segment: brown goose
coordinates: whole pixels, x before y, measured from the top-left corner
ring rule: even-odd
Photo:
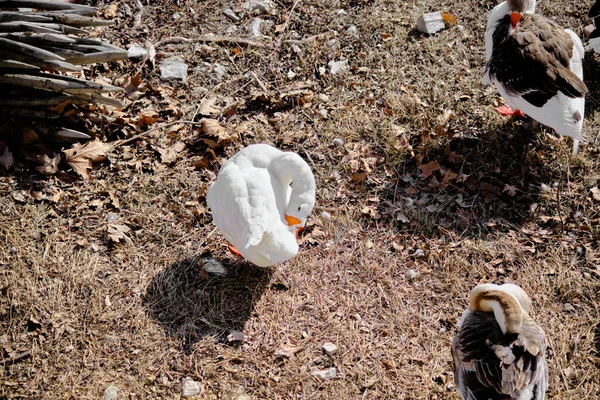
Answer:
[[[494,7],[489,17],[485,36],[487,61],[483,79],[483,84],[493,84],[510,107],[501,107],[497,110],[504,115],[516,114],[512,109],[520,110],[539,122],[552,128],[559,134],[572,137],[574,141],[573,155],[577,154],[579,141],[583,139],[581,132],[584,114],[584,97],[588,90],[583,81],[582,61],[584,56],[584,48],[578,36],[570,30],[562,28],[548,18],[535,14],[535,0],[508,0]]]
[[[493,284],[483,284],[477,286],[472,290],[469,301],[469,307],[464,313],[461,319],[458,332],[452,341],[452,353],[454,364],[454,375],[459,393],[464,400],[544,400],[547,387],[547,366],[545,358],[546,344],[544,332],[528,315],[531,303],[529,297],[519,286],[512,284],[497,285]]]

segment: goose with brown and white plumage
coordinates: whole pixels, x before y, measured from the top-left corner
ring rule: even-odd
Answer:
[[[548,375],[545,357],[546,341],[544,332],[528,315],[532,301],[521,287],[513,284],[496,285],[492,284],[483,284],[475,287],[471,292],[468,309],[464,313],[460,321],[458,332],[452,341],[452,353],[454,364],[454,375],[459,393],[463,400],[544,400],[547,388]]]
[[[552,128],[559,134],[572,137],[574,141],[573,156],[577,154],[579,141],[583,140],[582,129],[584,114],[584,98],[588,90],[583,80],[583,66],[584,48],[578,36],[571,30],[562,28],[551,20],[535,13],[535,0],[507,0],[493,9],[488,20],[485,38],[487,60],[483,80],[483,84],[493,84],[510,107],[499,107],[497,110],[504,115],[518,114],[519,110],[541,123]]]

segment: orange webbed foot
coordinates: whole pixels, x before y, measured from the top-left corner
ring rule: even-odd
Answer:
[[[526,116],[521,110],[517,109],[513,109],[509,106],[501,106],[496,108],[497,112],[504,116],[512,116],[520,118],[526,118]]]
[[[242,254],[238,251],[236,247],[231,244],[229,244],[228,247],[231,253],[236,256],[241,257],[243,258]]]

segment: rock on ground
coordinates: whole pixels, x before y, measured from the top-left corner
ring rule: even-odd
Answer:
[[[185,377],[182,382],[181,387],[181,396],[185,398],[195,396],[201,393],[201,388],[200,383],[188,377]]]
[[[188,66],[181,57],[175,56],[163,60],[159,66],[161,74],[161,79],[165,80],[178,79],[185,81],[187,80],[187,72]]]

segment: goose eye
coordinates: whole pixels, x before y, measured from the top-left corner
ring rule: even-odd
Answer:
[[[298,207],[298,213],[301,209],[301,206]]]

